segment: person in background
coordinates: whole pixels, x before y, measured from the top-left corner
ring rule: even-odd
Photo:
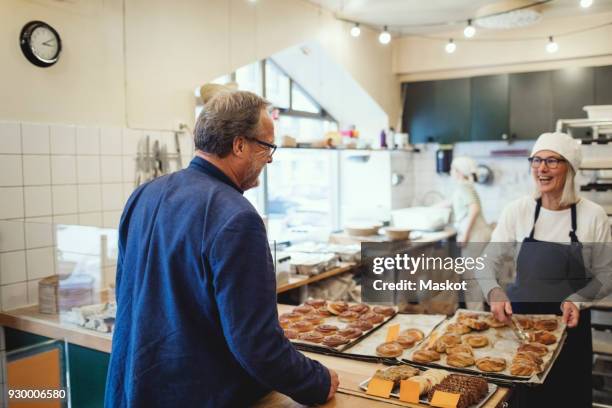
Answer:
[[[462,256],[477,258],[491,238],[491,230],[484,218],[480,199],[474,185],[477,167],[476,162],[470,157],[460,156],[453,159],[451,166],[451,176],[454,181],[454,190],[451,201],[453,213],[454,225],[457,231],[457,241],[462,247]],[[470,270],[465,272],[462,278],[466,283],[467,289],[464,295],[467,308],[474,310],[484,310],[484,297],[472,271]]]
[[[503,257],[516,258],[516,279],[504,290],[497,281],[494,268],[485,269],[479,281],[494,315],[499,321],[508,322],[513,313],[530,314],[560,314],[568,327],[566,343],[542,386],[520,388],[515,395],[513,406],[522,407],[562,406],[567,407],[592,407],[592,348],[590,311],[585,309],[584,294],[591,293],[591,300],[602,297],[609,293],[612,282],[612,259],[610,225],[605,210],[600,206],[576,194],[574,179],[580,165],[582,156],[579,143],[565,133],[544,133],[537,139],[529,159],[532,177],[536,189],[535,196],[526,196],[510,203],[504,209],[491,240],[492,251],[486,250],[486,254],[500,253],[493,258],[494,264]],[[510,246],[506,243],[512,243],[512,248],[519,247],[518,254],[509,254]]]
[[[105,407],[239,407],[251,405],[267,393],[276,390],[303,404],[320,404],[334,397],[338,384],[337,375],[319,363],[304,356],[285,337],[278,320],[274,266],[262,218],[243,195],[244,191],[257,185],[259,175],[266,164],[271,163],[275,148],[273,123],[267,111],[268,102],[253,93],[223,91],[212,97],[206,104],[196,123],[195,136],[196,156],[186,169],[161,177],[139,187],[130,197],[122,215],[119,232],[119,252],[116,281],[117,313],[105,397]]]

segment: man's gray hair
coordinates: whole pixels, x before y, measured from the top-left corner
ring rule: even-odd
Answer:
[[[239,136],[249,139],[256,139],[260,131],[259,126],[261,111],[269,106],[269,102],[254,93],[246,91],[221,91],[206,103],[197,120],[194,132],[195,145],[196,149],[221,157],[226,157],[232,151],[234,139]]]

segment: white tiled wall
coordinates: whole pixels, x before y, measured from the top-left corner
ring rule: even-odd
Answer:
[[[117,228],[123,206],[134,188],[136,164],[139,143],[148,135],[152,141],[159,140],[171,152],[175,150],[173,132],[148,131],[110,127],[95,127],[49,124],[0,122],[0,304],[4,310],[37,302],[38,279],[56,273],[54,248],[55,240],[52,223],[86,225],[111,228]],[[190,135],[181,134],[179,141],[181,149],[183,166],[187,165],[194,151]]]

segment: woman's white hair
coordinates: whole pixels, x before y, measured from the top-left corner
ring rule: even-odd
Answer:
[[[577,203],[580,199],[576,191],[575,180],[576,173],[572,167],[568,162],[566,166],[565,180],[561,197],[559,204],[563,207],[566,206],[570,206],[573,204]],[[536,187],[534,196],[537,199],[541,198],[541,193]]]

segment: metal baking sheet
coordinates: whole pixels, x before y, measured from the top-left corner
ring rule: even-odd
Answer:
[[[488,393],[477,405],[473,405],[468,408],[481,408],[491,397],[497,390],[498,386],[492,383],[488,383]],[[360,383],[359,386],[363,391],[367,391],[367,388],[372,377],[371,377],[366,380]],[[399,398],[399,386],[396,385],[392,390],[390,396],[395,398]],[[419,397],[419,402],[426,405],[429,405],[429,400],[422,398],[426,395],[424,394]]]
[[[388,321],[394,318],[397,313],[397,307],[394,307],[395,313],[393,316],[385,316],[385,319],[381,323],[374,325],[372,329],[364,332],[360,337],[351,340],[346,344],[335,347],[326,346],[321,343],[317,343],[309,342],[298,339],[289,339],[292,343],[301,346],[297,348],[310,351],[327,350],[338,352],[342,352],[360,341],[374,332]],[[351,322],[341,322],[336,315],[323,318],[323,324],[329,324],[337,326],[341,330],[347,327]],[[358,304],[358,303],[346,303],[350,306]],[[372,309],[377,305],[368,305]]]
[[[514,376],[510,374],[510,367],[512,359],[521,343],[516,337],[510,327],[492,328],[479,332],[471,332],[466,335],[479,334],[486,335],[489,340],[489,345],[481,348],[473,348],[475,360],[486,356],[504,358],[507,364],[505,370],[497,373],[481,371],[476,366],[461,368],[451,366],[446,363],[446,353],[442,353],[439,361],[425,364],[415,363],[420,366],[433,367],[438,367],[470,374],[475,374],[492,379],[506,379],[515,382],[528,382],[536,384],[543,383],[559,353],[564,343],[566,336],[566,325],[562,322],[560,317],[555,315],[516,315],[516,317],[543,318],[556,318],[559,324],[557,330],[553,331],[558,340],[555,344],[547,346],[549,351],[543,358],[543,372],[528,377]],[[461,313],[476,314],[490,317],[491,313],[458,309],[453,317],[441,324],[423,343],[432,342],[444,334],[448,325],[457,322],[457,318]],[[412,353],[416,348],[403,360],[412,362]]]
[[[423,342],[433,330],[445,320],[446,315],[405,314],[398,314],[385,326],[390,326],[396,324],[400,324],[400,332],[407,329],[420,329],[424,334],[424,339],[416,344],[411,348],[405,349],[403,355],[396,359],[400,359],[407,356]],[[346,349],[343,353],[348,354],[362,356],[369,356],[382,358],[376,354],[376,347],[386,341],[387,329],[383,328],[368,336],[368,337]],[[381,357],[387,359],[393,359],[395,358]]]

